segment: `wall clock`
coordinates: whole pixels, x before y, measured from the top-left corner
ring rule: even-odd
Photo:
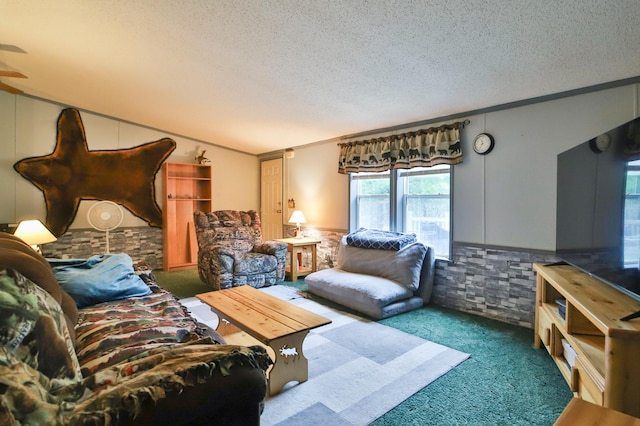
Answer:
[[[473,144],[473,148],[475,152],[479,154],[484,155],[488,154],[494,147],[495,142],[493,136],[487,133],[479,133],[475,138]]]
[[[609,134],[605,133],[598,136],[590,141],[589,145],[592,150],[597,153],[601,153],[606,151],[610,148],[611,144],[611,139]]]

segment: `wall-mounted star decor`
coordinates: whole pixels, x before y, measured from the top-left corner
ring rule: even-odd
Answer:
[[[168,137],[127,149],[89,151],[80,112],[75,109],[69,108],[63,110],[58,118],[56,145],[53,153],[43,156],[26,158],[14,163],[14,169],[43,192],[46,205],[46,223],[51,232],[58,237],[65,233],[75,217],[81,200],[109,200],[120,204],[136,216],[148,222],[150,226],[162,227],[162,212],[155,199],[155,176],[164,161],[176,147],[176,142]]]

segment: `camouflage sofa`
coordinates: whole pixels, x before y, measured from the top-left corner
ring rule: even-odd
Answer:
[[[142,295],[107,301],[78,309],[76,301],[59,285],[49,262],[16,237],[0,232],[0,377],[0,425],[161,425],[202,424],[243,425],[258,424],[266,390],[266,370],[271,362],[263,348],[226,345],[221,338],[194,320],[174,296],[156,285],[151,274],[142,275],[148,290]]]

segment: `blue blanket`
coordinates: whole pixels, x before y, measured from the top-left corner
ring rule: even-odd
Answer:
[[[363,228],[359,228],[359,229],[347,235],[346,239],[349,246],[371,249],[394,250],[399,250],[407,245],[417,242],[416,234],[399,233],[388,231],[374,230]]]
[[[74,300],[77,306],[81,308],[99,303],[136,296],[142,296],[151,293],[150,289],[135,272],[133,268],[133,262],[129,255],[122,253],[91,256],[87,259],[71,259],[65,260],[47,259],[53,268],[54,275],[60,285]]]

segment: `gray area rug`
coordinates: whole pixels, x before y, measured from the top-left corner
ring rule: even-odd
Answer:
[[[332,320],[331,324],[312,330],[304,341],[303,352],[309,363],[309,381],[302,383],[289,383],[280,394],[267,398],[264,411],[261,418],[261,425],[367,425],[469,357],[469,355],[357,316],[330,308],[305,298],[293,288],[282,286],[273,286],[262,290],[268,293]],[[218,319],[206,305],[201,304],[195,297],[181,300],[198,319],[216,328]]]

